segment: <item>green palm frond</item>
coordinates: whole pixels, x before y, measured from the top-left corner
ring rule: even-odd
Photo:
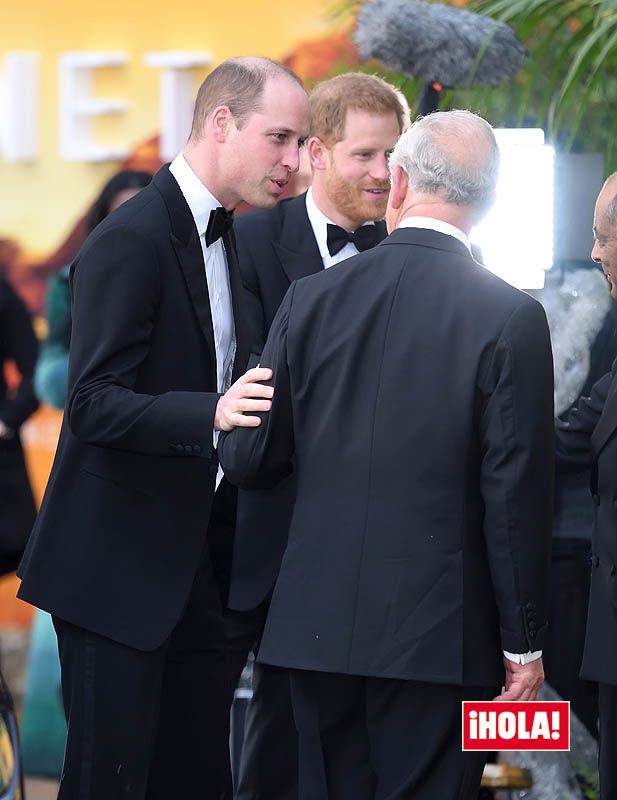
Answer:
[[[501,20],[513,26],[530,53],[526,68],[528,76],[545,85],[544,96],[535,109],[553,141],[559,139],[569,148],[574,144],[590,112],[602,114],[601,103],[606,102],[605,114],[608,127],[614,115],[609,105],[617,79],[617,0],[474,0],[468,7],[473,10]],[[612,144],[606,141],[605,151]]]

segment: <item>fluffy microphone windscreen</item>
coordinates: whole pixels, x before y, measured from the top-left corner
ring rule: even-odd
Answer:
[[[510,26],[479,14],[440,3],[430,3],[419,0],[367,0],[358,12],[355,40],[360,56],[364,59],[378,59],[389,69],[429,82],[439,82],[445,86],[460,87],[477,84],[496,84],[512,78],[521,68],[527,53]]]

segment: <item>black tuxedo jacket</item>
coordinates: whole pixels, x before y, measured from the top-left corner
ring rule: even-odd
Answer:
[[[202,553],[214,490],[217,460],[213,445],[213,420],[217,402],[216,357],[203,256],[192,214],[173,176],[165,166],[145,189],[107,218],[89,237],[71,269],[73,328],[69,367],[69,394],[57,452],[43,503],[19,572],[23,580],[19,596],[67,621],[129,645],[148,651],[163,643],[180,617]],[[242,286],[231,241],[228,256],[237,342],[235,375],[242,372],[249,354],[241,310]]]
[[[295,280],[323,271],[323,263],[306,209],[306,193],[298,197],[281,202],[274,209],[257,211],[241,216],[235,225],[241,274],[245,290],[246,308],[252,354],[261,354],[273,320],[290,285]],[[288,479],[272,489],[239,493],[229,605],[239,611],[257,607],[274,586],[287,540],[295,493],[295,478],[291,474]],[[377,222],[382,240],[386,235],[385,222]]]
[[[593,386],[590,397],[581,399],[576,408],[569,413],[565,421],[557,420],[557,446],[558,466],[564,469],[591,468],[591,485],[594,507],[594,522],[592,532],[591,582],[586,635],[581,674],[586,679],[617,686],[617,436],[617,360],[611,370]]]
[[[502,649],[520,653],[541,648],[546,633],[553,467],[553,400],[552,359],[547,322],[541,305],[480,267],[457,239],[432,231],[400,228],[375,248],[327,272],[298,281],[291,287],[275,319],[261,361],[274,369],[273,407],[259,428],[236,430],[221,440],[218,453],[229,480],[246,488],[270,485],[286,475],[294,458],[298,485],[289,537],[259,653],[263,662],[301,669],[471,685],[499,685],[503,678]]]

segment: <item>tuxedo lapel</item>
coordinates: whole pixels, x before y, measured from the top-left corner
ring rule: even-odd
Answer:
[[[282,267],[291,283],[296,280],[323,270],[323,262],[308,215],[306,208],[306,193],[286,203],[283,212],[281,237],[279,242],[273,242],[274,248],[280,260]],[[379,242],[387,236],[386,223],[378,220],[375,224],[379,234]]]
[[[272,243],[280,261],[282,267],[290,282],[323,270],[323,263],[306,209],[306,193],[286,203],[281,210],[283,215],[280,241]]]
[[[168,166],[164,166],[154,177],[153,182],[163,197],[168,210],[171,229],[171,238],[200,328],[204,336],[211,355],[211,362],[213,366],[213,381],[216,386],[216,355],[213,328],[203,254],[199,237],[190,209],[175,179],[171,174]]]
[[[613,380],[609,393],[606,399],[602,413],[598,422],[591,436],[590,442],[592,455],[597,458],[600,452],[612,435],[617,427],[617,380]]]
[[[234,381],[244,373],[250,352],[248,333],[248,327],[245,315],[243,299],[243,288],[241,276],[238,264],[235,236],[232,228],[223,238],[227,259],[233,310],[236,342],[236,350],[233,368],[232,381]]]

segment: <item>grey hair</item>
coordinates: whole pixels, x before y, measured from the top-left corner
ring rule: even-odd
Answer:
[[[447,202],[461,206],[469,207],[481,215],[493,203],[499,170],[499,151],[492,128],[484,119],[464,109],[445,112],[437,112],[418,119],[399,139],[390,158],[390,167],[399,166],[408,177],[410,190],[422,195],[441,195]]]

